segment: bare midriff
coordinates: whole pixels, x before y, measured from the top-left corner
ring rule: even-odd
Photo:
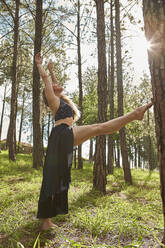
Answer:
[[[61,124],[66,124],[72,127],[74,122],[72,117],[66,117],[68,118],[61,119],[57,121],[55,121],[55,127]]]

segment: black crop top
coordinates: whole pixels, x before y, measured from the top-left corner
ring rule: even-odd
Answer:
[[[60,104],[58,109],[55,115],[55,121],[57,121],[61,119],[64,119],[68,117],[74,117],[74,113],[72,107],[61,98],[60,99]]]

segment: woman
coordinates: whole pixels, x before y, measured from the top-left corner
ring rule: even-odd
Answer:
[[[48,145],[43,172],[43,178],[39,200],[37,218],[41,219],[41,229],[44,230],[55,226],[50,219],[58,214],[64,214],[68,213],[68,191],[70,180],[70,173],[72,161],[73,146],[81,145],[85,141],[95,136],[102,135],[111,134],[119,130],[126,125],[126,124],[135,120],[142,120],[145,111],[152,106],[152,103],[147,104],[125,115],[106,122],[97,124],[73,127],[74,122],[78,119],[78,111],[74,104],[66,97],[62,94],[63,88],[58,83],[53,72],[52,62],[49,62],[48,67],[52,79],[51,83],[48,76],[42,65],[42,59],[39,52],[35,57],[35,61],[45,86],[44,92],[45,102],[51,110],[55,120],[55,125],[52,130],[51,134],[49,138]]]

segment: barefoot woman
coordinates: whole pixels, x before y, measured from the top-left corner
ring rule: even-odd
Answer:
[[[51,61],[48,66],[51,75],[52,81],[51,83],[48,76],[42,65],[42,59],[39,52],[35,57],[35,61],[37,65],[40,75],[45,85],[44,94],[45,102],[51,110],[55,120],[55,125],[52,130],[49,138],[48,145],[43,172],[43,178],[38,206],[37,218],[41,219],[41,229],[44,230],[54,226],[54,225],[50,219],[58,214],[64,214],[68,213],[68,191],[70,180],[70,173],[72,161],[73,146],[81,145],[85,141],[95,136],[102,135],[111,134],[117,131],[123,127],[128,123],[135,120],[142,120],[144,114],[147,109],[152,106],[152,102],[135,110],[125,115],[106,122],[97,124],[73,127],[74,122],[78,119],[79,113],[72,101],[62,94],[63,89],[56,80],[52,67]]]

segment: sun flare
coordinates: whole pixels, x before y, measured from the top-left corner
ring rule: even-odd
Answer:
[[[151,43],[152,42],[147,41],[144,35],[145,34],[140,34],[135,37],[133,37],[131,45],[132,51],[132,61],[134,66],[135,72],[136,77],[139,78],[142,74],[145,70],[145,72],[149,73],[148,58],[148,51],[152,48]]]
[[[146,39],[144,36],[140,36],[142,37],[137,37],[136,41],[135,39],[135,43],[134,46],[135,44],[135,49],[139,51],[139,50],[146,51],[150,49],[151,47],[151,42],[147,40]]]
[[[145,39],[144,45],[148,51],[149,50],[151,49],[151,42]]]
[[[140,56],[142,58],[144,54],[146,57],[147,53],[148,52],[146,51],[151,49],[151,42],[146,40],[145,36],[141,36],[143,35],[139,36],[135,38],[134,38],[132,46],[133,50],[133,53],[137,56],[135,57],[139,57],[140,60]]]

